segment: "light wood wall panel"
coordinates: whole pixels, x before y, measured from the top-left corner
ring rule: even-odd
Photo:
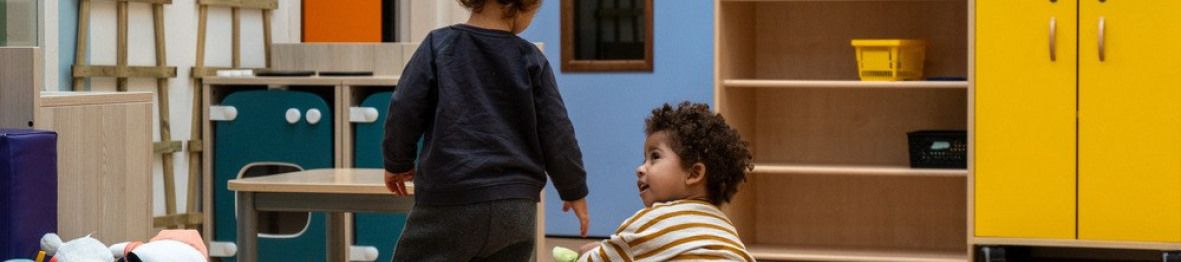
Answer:
[[[280,70],[350,71],[373,71],[375,75],[385,76],[400,75],[408,56],[404,56],[404,49],[411,44],[395,43],[348,44],[298,44],[275,44],[271,46],[273,54],[271,64],[273,69]]]
[[[36,128],[52,130],[58,132],[58,234],[70,239],[89,234],[108,243],[148,239],[154,235],[152,227],[152,115],[152,93],[44,93],[41,98],[41,106],[37,117]]]
[[[29,123],[34,121],[34,116],[37,105],[37,94],[41,87],[41,57],[39,48],[16,48],[2,47],[0,51],[0,128],[26,128],[31,127]]]

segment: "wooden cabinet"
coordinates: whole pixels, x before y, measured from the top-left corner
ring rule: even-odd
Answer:
[[[1172,82],[1169,64],[1181,58],[1181,50],[1174,48],[1181,37],[1181,18],[1174,15],[1181,3],[1169,1],[1113,1],[1087,0],[1035,1],[976,1],[975,104],[974,214],[977,243],[1022,244],[1020,239],[1067,240],[1064,245],[1137,248],[1136,243],[1153,243],[1152,249],[1180,249],[1181,236],[1181,192],[1175,189],[1181,182],[1181,102],[1181,90]],[[1007,242],[989,238],[1016,238]]]
[[[750,142],[756,167],[731,204],[724,207],[753,255],[760,260],[848,261],[967,261],[967,169],[918,169],[909,167],[907,132],[932,129],[967,129],[967,81],[859,82],[852,38],[912,38],[928,40],[925,69],[926,76],[964,77],[967,73],[968,38],[967,1],[742,1],[716,0],[716,75],[714,107]]]

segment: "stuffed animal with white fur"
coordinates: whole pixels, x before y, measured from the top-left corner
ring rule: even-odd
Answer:
[[[106,245],[88,235],[83,237],[68,241],[63,243],[59,235],[52,233],[48,233],[42,237],[40,242],[42,250],[44,250],[48,256],[51,256],[50,262],[115,262],[114,256],[110,252]]]

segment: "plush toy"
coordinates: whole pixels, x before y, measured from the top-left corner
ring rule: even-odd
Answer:
[[[48,233],[41,238],[41,247],[50,257],[50,262],[115,262],[114,258],[105,244],[89,236],[86,236],[63,243],[60,237],[54,233]]]
[[[163,230],[156,236],[146,243],[138,242],[125,242],[112,245],[108,252],[116,257],[124,259],[129,262],[203,262],[208,261],[208,252],[204,242],[196,230]]]

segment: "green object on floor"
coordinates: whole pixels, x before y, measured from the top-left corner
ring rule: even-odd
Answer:
[[[555,246],[552,252],[555,262],[573,262],[577,260],[579,256],[577,252],[573,250],[559,246]]]

